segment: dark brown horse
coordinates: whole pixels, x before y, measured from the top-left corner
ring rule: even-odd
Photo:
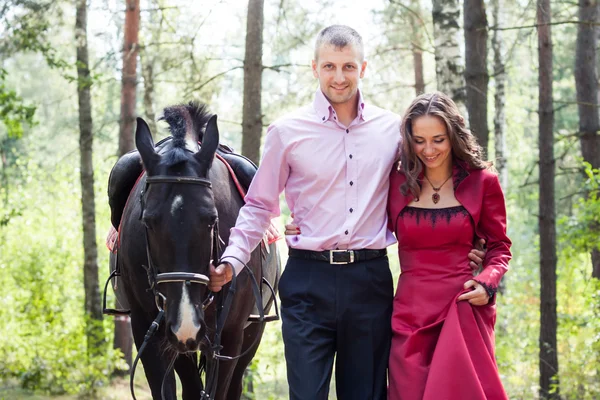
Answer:
[[[136,132],[136,146],[143,162],[145,173],[134,188],[122,215],[118,267],[122,276],[121,285],[131,308],[131,321],[136,347],[140,350],[147,332],[161,309],[165,314],[154,336],[147,340],[140,357],[154,399],[177,399],[175,379],[171,364],[180,377],[183,399],[199,400],[205,387],[200,371],[206,366],[217,382],[215,399],[239,399],[242,391],[243,373],[254,355],[264,329],[264,323],[247,324],[255,304],[251,275],[246,269],[237,277],[230,307],[226,303],[231,286],[214,295],[206,286],[210,265],[219,259],[221,244],[228,242],[230,228],[234,225],[243,200],[223,163],[215,158],[219,137],[215,116],[208,114],[203,106],[190,104],[165,109],[165,119],[169,124],[173,139],[157,152],[147,124],[139,117]],[[259,283],[264,275],[276,285],[279,269],[279,260],[276,248],[272,243],[265,265],[261,268],[262,257],[260,248],[254,251],[248,266]],[[217,320],[224,310],[229,315],[223,320],[220,354],[234,358],[242,354],[242,358],[220,362],[216,372],[212,355],[220,349],[214,345]]]

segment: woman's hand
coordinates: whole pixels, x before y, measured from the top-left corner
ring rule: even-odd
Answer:
[[[295,225],[293,221],[290,223],[285,225],[285,235],[297,235],[301,234],[300,228],[296,225]],[[291,216],[292,220],[294,218],[294,214],[292,212]]]
[[[480,306],[488,304],[490,298],[487,292],[483,286],[474,280],[468,280],[464,285],[464,289],[474,288],[471,292],[465,293],[458,297],[458,301],[467,300],[471,304],[476,306]]]
[[[298,235],[301,233],[300,228],[292,223],[285,225],[285,235]]]

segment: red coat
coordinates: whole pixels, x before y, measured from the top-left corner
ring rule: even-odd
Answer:
[[[455,159],[453,165],[453,176],[454,194],[459,203],[463,205],[470,215],[474,223],[476,236],[486,240],[487,252],[483,265],[483,270],[475,279],[489,290],[496,291],[501,278],[508,269],[508,263],[511,258],[510,246],[511,242],[506,233],[506,210],[504,196],[497,175],[486,169],[472,169],[466,163]],[[388,199],[388,210],[389,226],[392,231],[396,233],[396,221],[403,208],[413,201],[414,197],[410,192],[405,196],[400,192],[400,187],[406,180],[404,174],[394,169],[390,176],[390,187]]]

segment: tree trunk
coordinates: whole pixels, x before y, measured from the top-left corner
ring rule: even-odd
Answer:
[[[494,56],[494,72],[495,88],[494,101],[495,105],[494,114],[494,136],[495,158],[495,165],[498,172],[502,187],[506,190],[508,183],[508,175],[506,163],[507,159],[506,150],[506,138],[505,133],[506,121],[505,110],[504,106],[506,97],[505,93],[506,87],[506,74],[503,56],[504,47],[501,30],[495,29],[492,38],[492,45]],[[502,26],[500,12],[500,0],[491,0],[493,19],[496,27]]]
[[[466,96],[464,78],[464,64],[459,45],[460,39],[460,8],[458,0],[433,0],[433,6],[432,15],[434,27],[434,38],[437,82],[437,89],[452,97],[462,112],[466,115],[466,109],[465,104]]]
[[[538,0],[537,7],[539,71],[539,207],[540,257],[540,334],[539,341],[540,399],[559,399],[559,391],[557,345],[557,325],[556,272],[557,261],[556,248],[556,228],[554,186],[555,180],[554,139],[553,134],[554,120],[552,78],[553,67],[552,60],[551,13],[550,0]]]
[[[425,87],[423,65],[423,53],[420,47],[414,44],[413,43],[412,50],[414,67],[415,85],[415,93],[417,96],[425,92]]]
[[[464,0],[463,7],[464,16],[465,62],[466,104],[468,111],[470,128],[477,138],[484,151],[484,155],[488,154],[489,131],[487,121],[487,100],[489,76],[487,69],[487,22],[485,6],[483,0]]]
[[[149,55],[147,51],[142,51],[141,56],[142,75],[144,82],[144,93],[143,100],[145,116],[151,132],[154,137],[157,133],[156,117],[153,104],[154,104],[154,58]]]
[[[244,93],[243,97],[242,144],[242,154],[258,164],[260,156],[260,150],[262,131],[262,118],[261,99],[262,77],[262,54],[264,14],[263,16],[264,0],[248,0],[247,28],[244,67]]]
[[[416,15],[411,14],[409,18],[412,32],[411,37],[411,47],[413,58],[413,63],[415,82],[415,92],[417,96],[425,92],[424,70],[423,61],[423,26],[421,22],[421,8],[418,0],[412,0],[410,6]]]
[[[88,341],[88,354],[93,355],[102,352],[103,335],[101,301],[98,278],[97,250],[96,239],[94,182],[92,153],[93,145],[93,132],[90,87],[92,83],[89,69],[87,39],[87,7],[86,0],[77,0],[75,34],[77,49],[76,53],[77,63],[79,118],[80,138],[79,142],[80,152],[80,172],[81,188],[84,261],[83,265],[86,321],[87,325],[86,330]]]
[[[134,126],[136,102],[137,58],[139,47],[138,41],[140,21],[140,11],[139,0],[125,0],[126,10],[124,28],[124,37],[122,79],[121,103],[118,157],[123,155],[134,148]],[[114,317],[114,326],[113,347],[121,350],[127,364],[131,369],[132,340],[131,325],[129,317]],[[117,374],[129,373],[127,371],[116,371]],[[118,297],[115,304],[119,304]]]
[[[579,0],[579,21],[576,47],[575,68],[575,76],[579,118],[579,133],[582,156],[585,161],[591,164],[593,168],[600,168],[600,119],[598,107],[598,76],[596,68],[597,60],[597,40],[594,25],[599,22],[597,0]],[[592,276],[600,280],[600,252],[596,249],[591,252],[592,266],[593,264]],[[599,226],[589,227],[600,231]]]
[[[134,128],[136,97],[137,63],[137,57],[139,49],[138,41],[140,18],[140,13],[139,0],[125,0],[126,6],[126,10],[124,32],[124,38],[122,80],[121,112],[118,155],[121,156],[134,148]]]

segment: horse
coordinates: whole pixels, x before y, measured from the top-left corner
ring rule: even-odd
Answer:
[[[260,247],[253,251],[249,262],[236,279],[217,293],[210,292],[207,286],[210,265],[217,265],[221,252],[221,245],[228,242],[230,231],[244,202],[232,179],[225,163],[214,160],[219,141],[217,116],[209,113],[205,105],[191,103],[166,108],[164,114],[173,138],[157,151],[148,124],[141,118],[137,118],[135,141],[145,172],[138,180],[123,211],[120,230],[120,243],[116,262],[121,290],[125,295],[130,308],[133,337],[154,399],[177,400],[174,370],[180,378],[183,400],[199,399],[236,400],[241,397],[244,372],[255,354],[264,330],[264,323],[248,323],[257,298],[261,298],[254,280],[260,283],[264,277],[273,282],[276,290],[280,267],[279,254],[274,243],[261,251]],[[256,305],[267,311],[274,298]],[[204,383],[200,374],[204,368],[206,378]]]

